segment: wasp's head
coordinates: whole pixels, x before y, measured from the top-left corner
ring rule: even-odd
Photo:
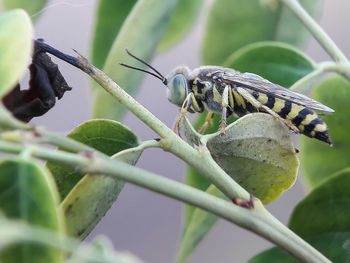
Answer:
[[[128,65],[122,63],[119,65],[147,73],[161,80],[163,84],[167,87],[167,94],[168,100],[172,103],[181,107],[186,98],[188,94],[188,77],[190,70],[185,66],[180,66],[176,68],[171,72],[167,78],[166,78],[158,71],[150,65],[143,60],[137,57],[131,53],[126,49],[126,51],[129,55],[142,63],[155,72],[148,71],[144,69]]]
[[[167,97],[170,102],[176,105],[181,107],[188,94],[188,76],[190,71],[189,70],[186,66],[180,66],[176,68],[168,75],[167,79],[166,77],[167,83]]]

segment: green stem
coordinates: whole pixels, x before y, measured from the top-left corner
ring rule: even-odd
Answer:
[[[317,82],[319,82],[320,78],[324,73],[329,72],[338,72],[339,70],[339,65],[333,62],[324,62],[319,64],[318,64],[316,69],[302,78],[300,79],[295,83],[294,82],[293,86],[289,89],[306,95],[309,95],[315,86]]]
[[[87,59],[79,55],[79,68],[88,74],[118,101],[125,106],[141,120],[161,137],[160,145],[163,149],[172,153],[188,163],[204,176],[226,195],[229,199],[233,199],[235,197],[240,197],[244,199],[249,199],[249,193],[224,172],[220,166],[211,158],[209,152],[199,152],[184,141],[169,128],[138,102],[121,88],[111,79],[106,74],[89,63]]]
[[[68,151],[76,153],[87,151],[88,152],[95,152],[93,153],[101,158],[108,159],[109,159],[109,156],[87,145],[73,139],[66,137],[59,136],[53,133],[47,131],[43,131],[40,135],[40,142],[42,143],[46,143],[57,146],[66,151]]]
[[[281,1],[292,10],[295,14],[308,29],[315,38],[325,50],[334,60],[337,64],[341,65],[341,70],[337,71],[350,80],[350,64],[347,58],[337,46],[334,42],[326,33],[305,10],[300,4],[297,0],[279,0]]]
[[[325,257],[268,213],[259,200],[255,200],[255,210],[249,210],[236,206],[231,203],[207,194],[197,189],[170,180],[129,165],[116,160],[94,160],[68,153],[61,155],[52,156],[50,152],[44,152],[41,148],[40,151],[33,150],[33,156],[54,162],[80,168],[85,172],[110,175],[143,187],[201,208],[228,220],[260,235],[280,246],[300,260],[306,262],[329,262]],[[228,175],[222,169],[212,158],[206,147],[201,147],[197,150],[190,146],[145,108],[122,89],[104,73],[92,65],[83,56],[76,58],[70,57],[66,61],[81,69],[89,75],[117,100],[125,106],[161,137],[160,144],[163,149],[172,153],[185,161],[203,175],[230,199],[237,197],[247,200],[249,199],[249,193],[239,185]],[[58,51],[50,47],[47,52],[55,55]],[[8,146],[0,144],[0,149],[12,150]]]
[[[135,149],[138,149],[143,150],[149,148],[161,148],[161,143],[159,141],[155,140],[150,140],[146,141],[143,141],[139,146],[135,147]],[[134,148],[130,148],[133,149],[134,149]]]
[[[249,198],[249,193],[232,179],[229,175],[225,173],[219,165],[210,157],[210,153],[206,151],[200,152],[196,150],[184,141],[163,123],[121,88],[110,78],[102,71],[93,66],[86,58],[79,54],[78,58],[67,55],[41,41],[35,41],[42,49],[51,54],[82,70],[95,80],[97,83],[113,96],[117,101],[125,106],[141,120],[161,137],[160,145],[164,150],[172,153],[188,163],[211,182],[230,199],[237,197],[248,200]]]
[[[41,128],[35,128],[31,131],[16,130],[14,131],[5,132],[0,135],[1,140],[12,142],[28,144],[29,143],[44,144],[48,144],[53,145],[58,147],[62,150],[67,151],[74,153],[84,152],[84,151],[88,152],[92,152],[102,158],[109,159],[109,157],[103,153],[87,145],[73,139],[66,137],[60,136]]]
[[[311,33],[322,46],[331,57],[337,62],[349,62],[345,56],[332,40],[318,24],[305,10],[300,4],[298,0],[281,0],[284,4],[288,6],[310,31]]]
[[[229,202],[189,186],[169,179],[127,164],[118,160],[93,158],[93,159],[79,155],[70,153],[51,150],[31,145],[31,150],[32,156],[48,161],[70,166],[76,169],[81,169],[90,174],[105,174],[137,185],[203,209],[242,227],[255,233],[283,248],[296,258],[304,262],[330,262],[328,259],[286,227],[265,210],[262,204],[256,200],[254,209],[246,209],[233,204]],[[22,144],[0,141],[0,150],[15,153],[21,153],[27,146]]]

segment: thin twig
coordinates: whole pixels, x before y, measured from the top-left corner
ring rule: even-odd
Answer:
[[[255,233],[283,248],[296,258],[304,262],[331,262],[315,249],[272,216],[271,214],[267,212],[260,202],[255,202],[255,209],[246,209],[192,187],[146,171],[120,161],[111,159],[107,160],[96,157],[91,158],[67,152],[55,151],[30,144],[31,155],[37,158],[63,165],[66,165],[91,174],[102,174],[112,176],[124,181],[143,187],[175,199],[203,209],[242,227]],[[23,151],[29,145],[0,141],[0,151],[19,153]]]
[[[132,97],[121,88],[110,78],[106,74],[89,63],[89,61],[81,55],[76,58],[65,54],[53,48],[49,48],[48,51],[52,54],[77,67],[86,73],[98,83],[120,103],[124,105],[141,120],[161,137],[160,144],[163,149],[172,153],[188,163],[215,185],[219,189],[230,199],[237,197],[248,200],[249,198],[249,193],[224,172],[220,166],[212,159],[208,151],[199,152],[184,141],[162,122]],[[48,45],[46,44],[41,47],[45,50]],[[40,41],[37,45],[43,45]]]
[[[327,34],[309,14],[305,10],[300,4],[298,0],[279,0],[291,9],[294,13],[301,21],[319,43],[325,50],[334,60],[339,66],[337,72],[341,74],[345,77],[350,80],[350,65],[349,61],[343,53],[334,42]]]
[[[31,151],[33,155],[50,161],[84,169],[85,172],[110,175],[187,203],[208,211],[256,233],[278,245],[303,262],[329,262],[329,260],[272,216],[263,206],[259,200],[256,201],[254,209],[246,209],[236,206],[231,203],[209,195],[201,191],[185,185],[151,173],[115,160],[101,160],[97,158],[93,162],[75,154],[68,158],[66,153],[59,155],[49,152],[42,152],[45,150],[37,148]],[[125,106],[161,137],[159,144],[163,149],[170,152],[179,157],[193,167],[210,181],[231,200],[236,197],[249,201],[249,193],[239,185],[228,175],[222,169],[212,158],[206,147],[201,147],[201,151],[196,150],[184,141],[150,112],[128,94],[103,72],[92,65],[80,54],[77,58],[69,59],[68,63],[75,65],[89,75],[117,100]],[[0,150],[11,151],[11,147],[1,143]]]

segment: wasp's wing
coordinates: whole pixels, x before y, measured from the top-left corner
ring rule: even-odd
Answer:
[[[297,104],[301,105],[314,110],[321,114],[329,114],[334,112],[334,110],[306,96],[302,94],[294,92],[279,85],[273,83],[255,74],[249,73],[237,73],[225,72],[222,76],[223,82],[229,82],[240,87],[246,88],[255,91],[263,93],[277,98]]]

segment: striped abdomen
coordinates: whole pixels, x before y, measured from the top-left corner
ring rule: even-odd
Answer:
[[[260,93],[256,93],[252,95],[260,102],[271,109],[284,119],[290,120],[300,131],[303,134],[309,137],[318,139],[329,144],[331,144],[330,138],[328,132],[328,128],[324,121],[320,118],[316,112],[310,109],[300,105],[294,103],[290,101],[283,100],[275,97]]]

